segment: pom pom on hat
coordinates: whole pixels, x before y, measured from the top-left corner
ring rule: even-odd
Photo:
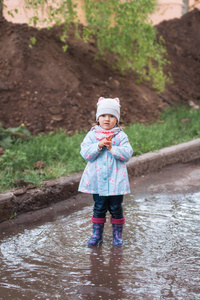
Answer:
[[[120,103],[119,98],[108,98],[100,97],[98,100],[97,105],[96,120],[98,120],[99,116],[103,115],[104,114],[108,114],[112,115],[116,117],[119,123],[120,115]]]

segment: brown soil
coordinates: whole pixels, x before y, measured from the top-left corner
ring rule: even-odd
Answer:
[[[164,93],[160,96],[146,83],[137,86],[135,75],[130,72],[122,76],[119,72],[115,71],[104,61],[95,61],[94,57],[97,52],[95,41],[87,44],[70,36],[68,40],[69,50],[64,54],[58,35],[59,28],[54,28],[49,31],[43,29],[39,31],[25,24],[21,25],[8,22],[4,19],[0,18],[0,121],[4,127],[15,127],[24,122],[33,135],[39,132],[48,132],[61,127],[70,132],[80,129],[88,130],[95,119],[96,103],[99,96],[111,97],[119,97],[122,105],[121,121],[125,124],[137,121],[148,122],[158,118],[160,112],[168,104],[186,103],[191,100],[200,105],[200,11],[196,9],[181,18],[162,22],[157,27],[158,33],[164,37],[168,52],[168,57],[171,62],[166,71],[170,71],[174,82],[173,85],[167,85]],[[33,35],[38,40],[34,47],[29,49],[30,39]]]

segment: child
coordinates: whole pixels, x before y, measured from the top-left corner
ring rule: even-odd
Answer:
[[[83,173],[79,186],[79,191],[81,192],[93,194],[94,204],[92,221],[93,223],[93,234],[91,238],[88,242],[88,246],[94,246],[103,241],[103,234],[104,224],[106,221],[106,214],[108,210],[111,215],[111,221],[113,228],[113,245],[123,245],[122,233],[123,225],[125,222],[122,206],[123,200],[123,195],[130,193],[129,181],[126,166],[126,162],[131,158],[133,151],[128,140],[127,136],[118,125],[120,117],[120,102],[118,98],[113,99],[100,97],[97,104],[96,120],[99,125],[93,126],[84,139],[81,145],[81,155],[88,163]]]

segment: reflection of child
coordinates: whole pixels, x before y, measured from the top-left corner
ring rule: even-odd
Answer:
[[[126,167],[126,163],[132,155],[133,151],[128,140],[127,136],[118,125],[120,114],[120,103],[118,98],[113,99],[100,97],[98,101],[97,106],[96,121],[97,119],[99,125],[93,126],[84,139],[81,145],[81,154],[88,163],[83,173],[79,186],[79,191],[93,194],[94,204],[92,221],[93,223],[93,234],[91,238],[88,242],[88,246],[93,246],[99,244],[103,239],[103,234],[104,224],[106,221],[106,214],[108,210],[111,215],[111,221],[113,228],[113,245],[123,245],[122,233],[123,225],[125,222],[122,206],[123,200],[123,195],[130,193],[129,181]]]

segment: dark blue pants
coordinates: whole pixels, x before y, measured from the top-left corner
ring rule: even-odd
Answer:
[[[105,218],[106,216],[107,211],[109,211],[111,215],[112,218],[117,219],[122,219],[123,217],[123,210],[122,206],[123,200],[123,195],[109,196],[99,196],[98,194],[94,194],[93,197],[95,204],[94,203],[93,214],[93,218]]]

